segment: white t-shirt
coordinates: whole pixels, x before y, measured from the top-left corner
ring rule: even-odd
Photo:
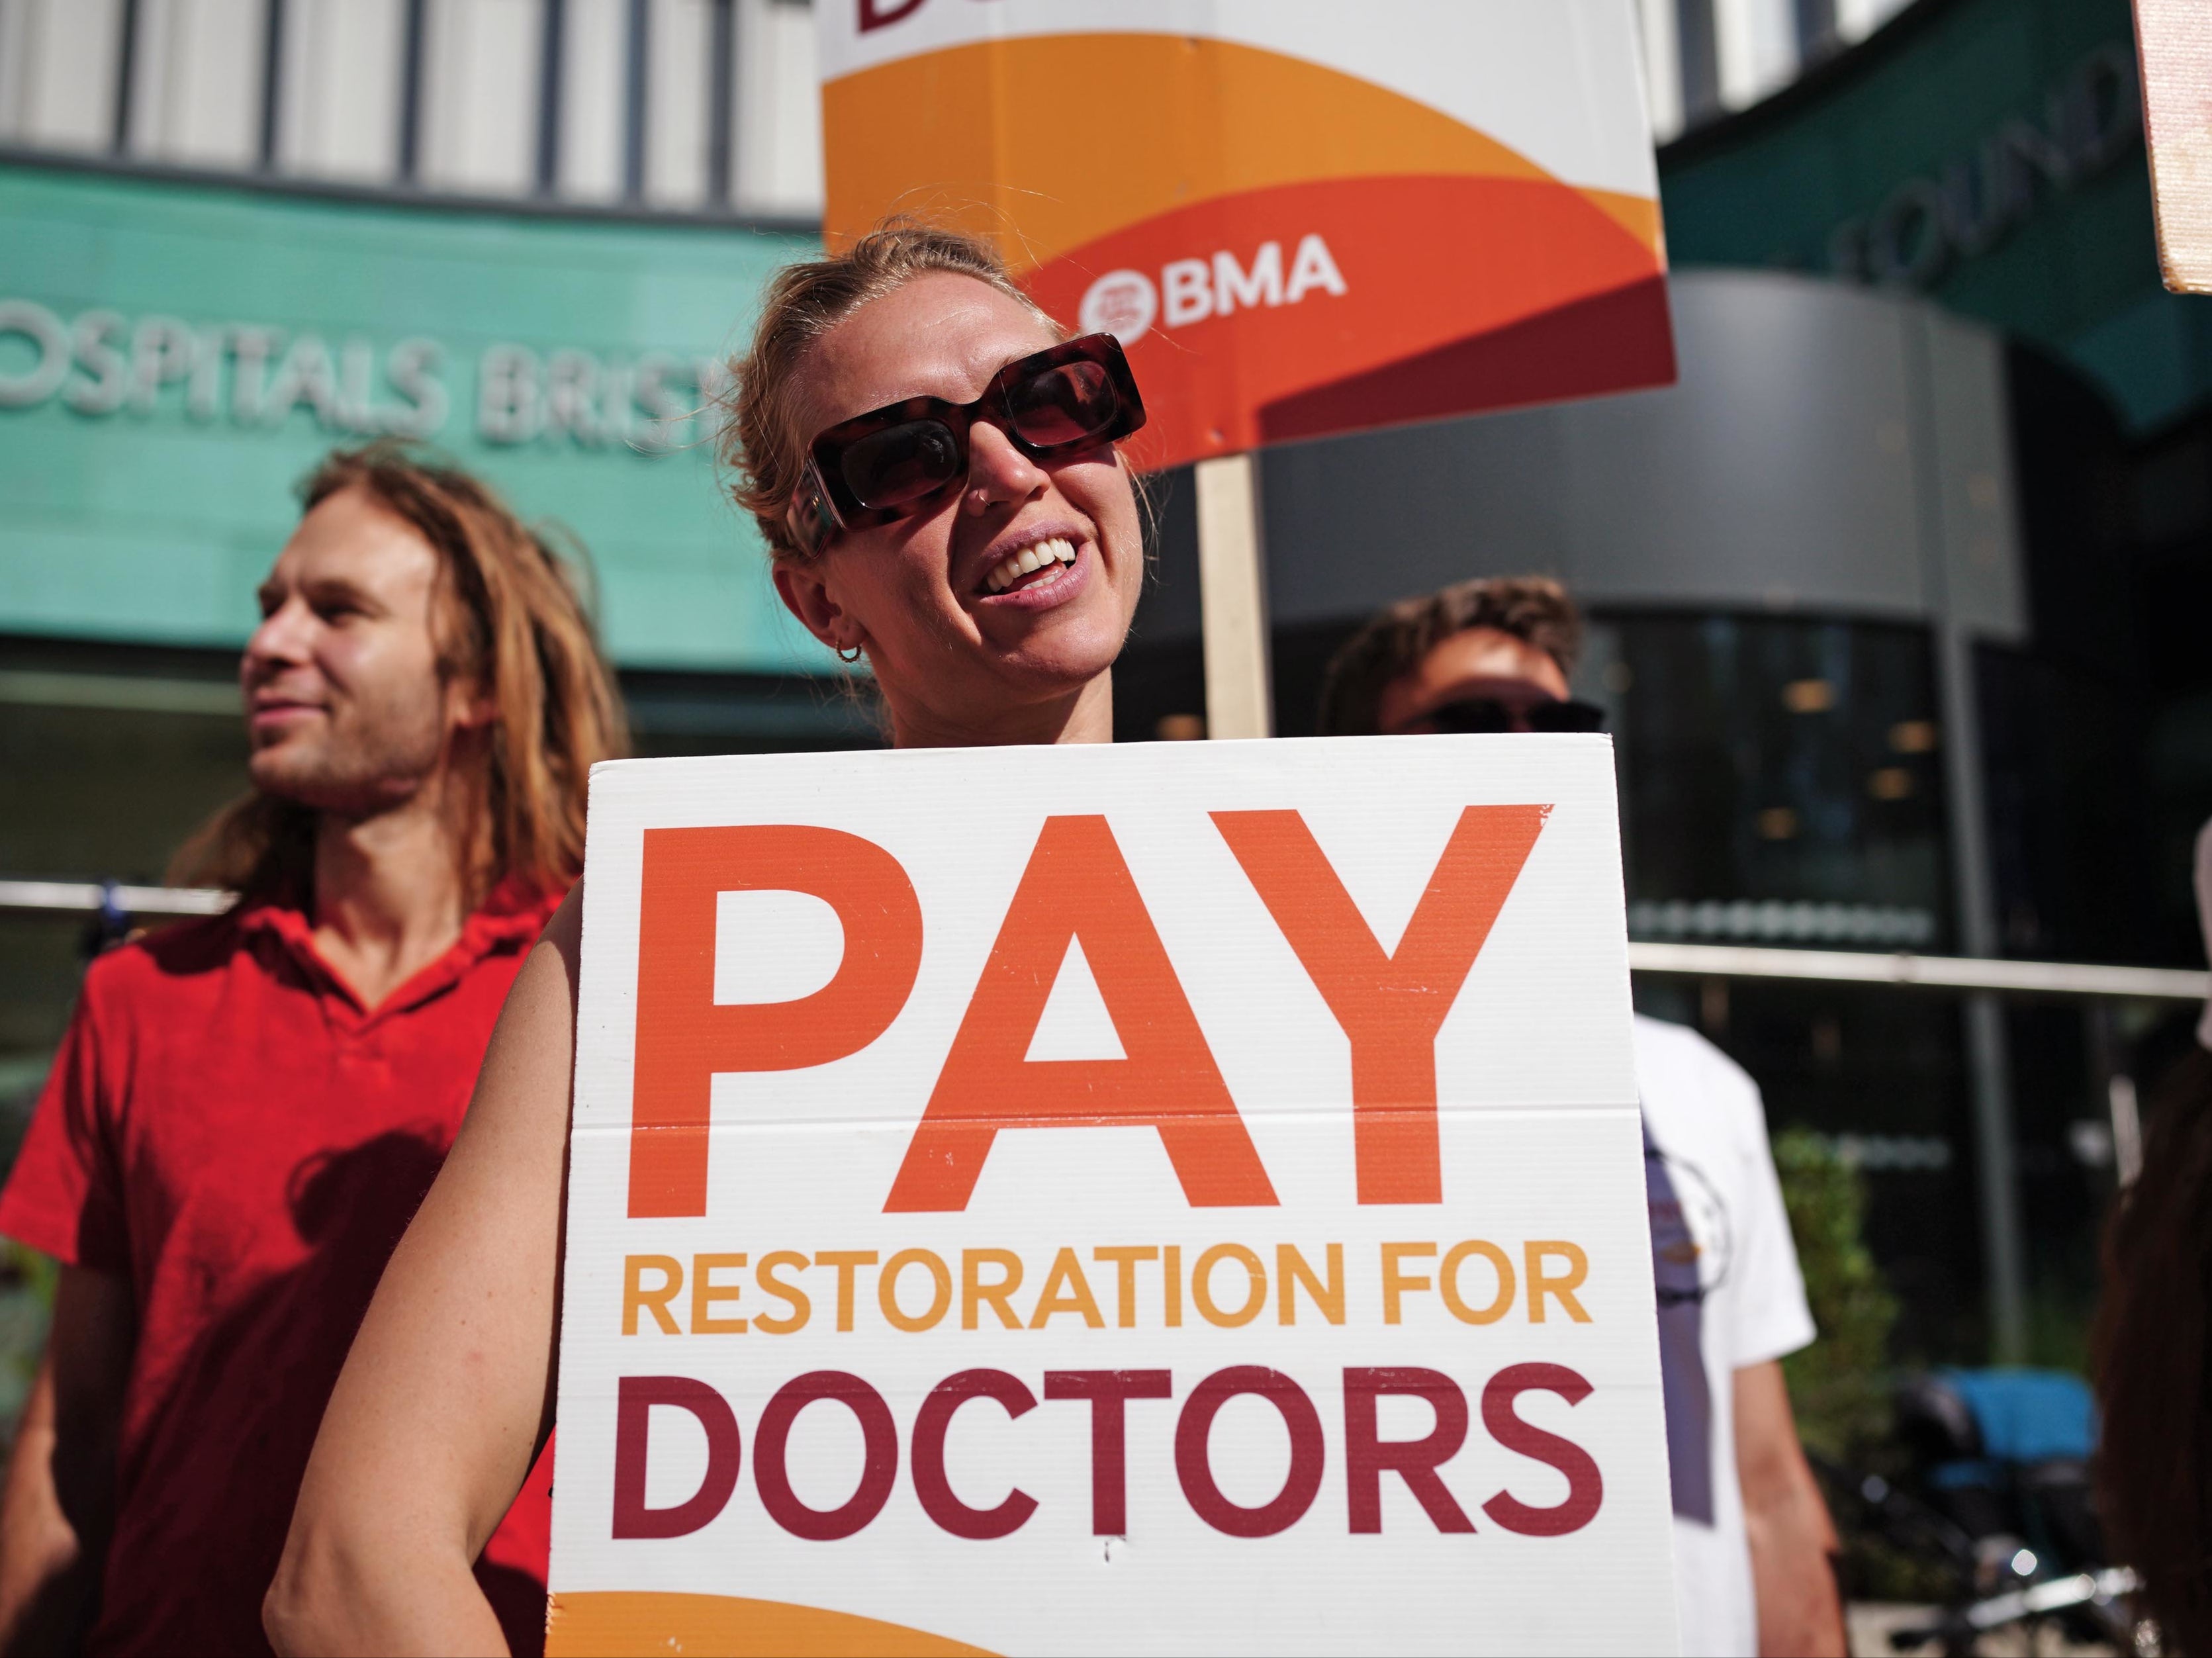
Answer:
[[[1634,1019],[1634,1048],[1644,1127],[1647,1179],[1673,1494],[1676,1594],[1684,1653],[1694,1658],[1734,1658],[1757,1654],[1756,1612],[1734,1442],[1733,1371],[1793,1352],[1815,1339],[1755,1084],[1742,1070],[1694,1030],[1639,1016]]]

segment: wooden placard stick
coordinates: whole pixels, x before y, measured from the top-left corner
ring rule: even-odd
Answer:
[[[1264,738],[1273,734],[1271,677],[1257,456],[1248,452],[1201,459],[1194,465],[1208,738]]]

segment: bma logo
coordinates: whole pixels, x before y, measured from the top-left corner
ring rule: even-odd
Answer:
[[[1145,272],[1125,268],[1100,276],[1086,290],[1079,308],[1079,325],[1084,333],[1110,332],[1126,347],[1144,336],[1158,319],[1169,328],[1180,328],[1243,308],[1273,307],[1298,303],[1316,288],[1340,297],[1348,288],[1322,236],[1310,233],[1299,240],[1285,276],[1281,243],[1272,240],[1262,244],[1246,267],[1231,251],[1218,251],[1208,258],[1178,259],[1163,267],[1158,286]]]

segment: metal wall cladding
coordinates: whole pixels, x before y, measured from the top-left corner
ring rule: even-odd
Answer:
[[[2027,625],[2011,472],[2001,337],[1923,302],[1785,274],[1688,270],[1671,279],[1681,380],[1662,390],[1270,450],[1263,467],[1273,619],[1285,626],[1358,616],[1390,600],[1473,576],[1538,571],[1558,575],[1595,606],[1802,610],[1911,622],[1950,615],[1981,635],[2016,640]]]

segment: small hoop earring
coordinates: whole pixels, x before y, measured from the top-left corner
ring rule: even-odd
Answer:
[[[840,660],[848,665],[859,664],[864,654],[864,648],[856,647],[852,648],[849,654],[844,648],[836,648],[836,653]]]

